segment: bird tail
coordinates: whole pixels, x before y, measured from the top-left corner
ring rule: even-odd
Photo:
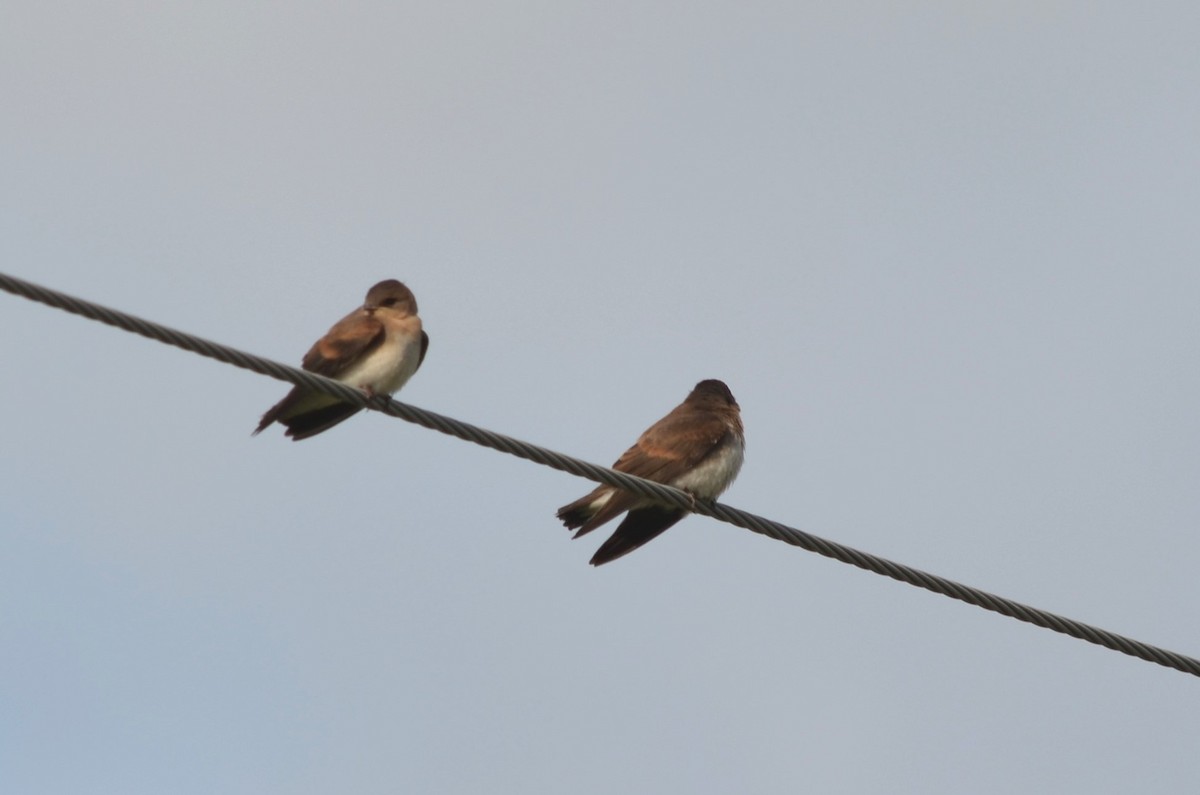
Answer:
[[[595,498],[593,493],[558,509],[556,516],[567,528],[572,530],[582,527],[595,513],[595,509],[592,505]]]
[[[612,519],[629,508],[633,500],[632,496],[608,486],[600,486],[589,494],[559,509],[556,515],[568,529],[577,530],[574,537],[578,538]]]

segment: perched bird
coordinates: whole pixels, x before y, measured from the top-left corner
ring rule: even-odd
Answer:
[[[683,402],[642,434],[638,441],[619,458],[613,469],[673,486],[703,500],[713,500],[733,482],[743,464],[745,441],[739,406],[725,383],[717,379],[699,382]],[[586,496],[559,509],[556,515],[568,529],[577,529],[576,539],[628,510],[627,515],[610,538],[599,549],[589,563],[597,566],[616,559],[645,544],[678,522],[688,512],[684,509],[661,503],[606,485],[601,485]]]
[[[400,389],[421,366],[429,344],[428,335],[424,332],[413,293],[401,282],[391,279],[377,283],[368,291],[363,305],[335,324],[305,355],[301,366],[306,370],[323,375],[364,391],[369,395],[392,394]],[[323,432],[358,412],[360,408],[319,392],[297,386],[265,413],[253,434],[258,434],[275,421],[287,427],[286,435],[298,441]]]

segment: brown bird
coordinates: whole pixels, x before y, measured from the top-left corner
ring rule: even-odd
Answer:
[[[699,382],[683,402],[642,434],[638,441],[619,458],[613,469],[673,486],[704,500],[713,500],[734,481],[743,463],[745,442],[739,406],[725,383],[717,379]],[[650,541],[682,519],[687,510],[654,501],[602,484],[586,496],[559,509],[556,515],[568,529],[578,529],[574,537],[578,538],[628,510],[627,515],[612,535],[597,551],[589,563],[597,566],[619,558]]]
[[[424,332],[413,293],[401,282],[391,279],[377,283],[369,290],[363,305],[334,325],[305,355],[301,366],[306,370],[323,375],[364,391],[369,395],[392,394],[399,390],[421,366],[429,344],[428,335]],[[284,398],[265,413],[253,434],[257,435],[275,421],[287,427],[286,435],[297,441],[319,434],[359,412],[360,408],[322,393],[296,386]]]

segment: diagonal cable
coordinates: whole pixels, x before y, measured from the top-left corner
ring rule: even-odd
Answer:
[[[1022,621],[1196,676],[1200,676],[1200,660],[1145,643],[900,564],[717,502],[694,501],[690,495],[678,489],[597,465],[382,396],[367,397],[363,392],[328,378],[229,347],[1,273],[0,288],[14,294],[251,371],[328,394],[352,404],[384,413],[464,440],[711,517],[821,555]]]

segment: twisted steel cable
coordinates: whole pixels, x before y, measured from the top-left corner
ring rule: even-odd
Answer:
[[[5,291],[213,359],[283,381],[325,393],[352,404],[380,412],[458,438],[581,477],[606,484],[722,521],[839,561],[1000,614],[1196,676],[1200,676],[1200,660],[1145,643],[900,564],[717,502],[697,500],[681,490],[603,467],[383,396],[369,397],[361,391],[325,377],[260,357],[1,273],[0,288]]]

